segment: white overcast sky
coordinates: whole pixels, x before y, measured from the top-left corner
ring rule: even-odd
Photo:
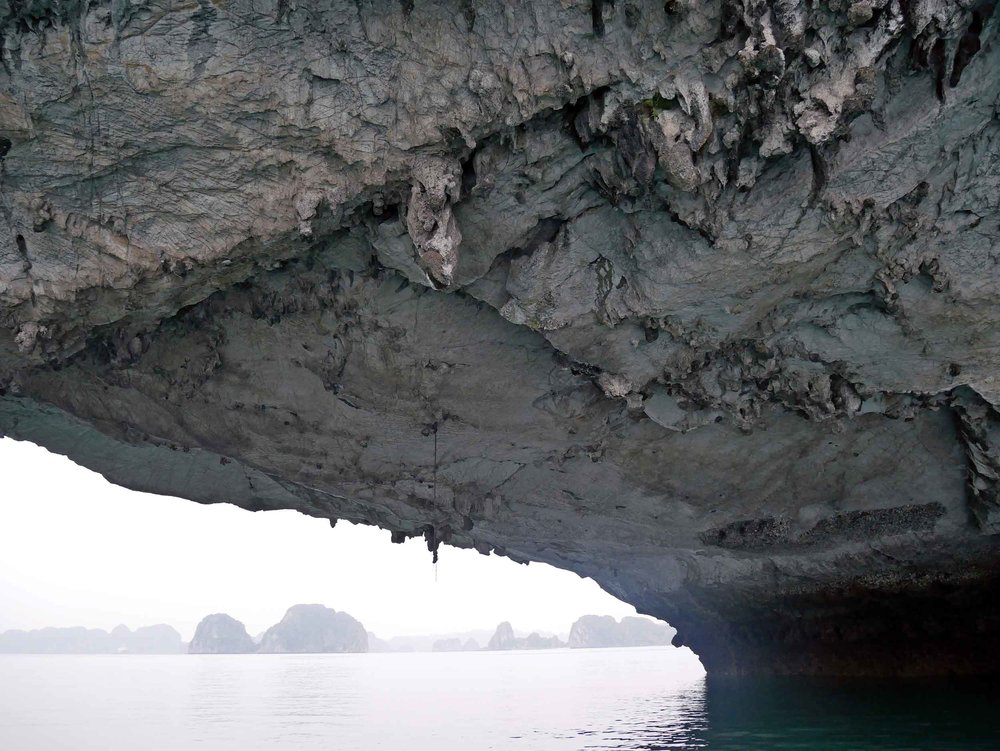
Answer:
[[[519,565],[507,559],[443,546],[436,572],[422,539],[393,546],[386,531],[340,522],[334,530],[325,522],[290,511],[251,513],[225,503],[207,506],[180,499],[134,492],[112,485],[99,475],[29,443],[0,438],[0,629],[79,625],[109,629],[122,622],[132,628],[161,622],[173,624],[189,640],[198,621],[207,613],[226,612],[244,622],[252,635],[277,622],[291,604],[316,602],[350,613],[381,637],[489,629],[508,619],[518,631],[541,630],[565,634],[574,619],[585,613],[625,616],[636,611],[603,591],[593,582],[543,564]]]

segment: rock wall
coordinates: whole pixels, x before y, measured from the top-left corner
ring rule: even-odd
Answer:
[[[712,672],[911,673],[1000,669],[1000,547],[997,239],[1000,222],[1000,52],[997,3],[962,0],[447,1],[233,0],[229,2],[0,0],[0,432],[50,447],[128,487],[257,509],[288,508],[387,527],[396,541],[422,535],[435,555],[442,542],[572,569],[674,626]]]

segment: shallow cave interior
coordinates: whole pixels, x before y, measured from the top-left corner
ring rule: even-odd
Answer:
[[[380,525],[398,542],[412,537],[571,569],[675,628],[712,673],[879,674],[986,673],[1000,669],[1000,282],[995,272],[1000,232],[1000,17],[996,1],[517,0],[464,0],[181,3],[6,1],[0,25],[0,434],[41,444],[127,487],[257,510],[292,508],[314,516]]]

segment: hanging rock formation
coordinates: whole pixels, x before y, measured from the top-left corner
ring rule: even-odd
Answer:
[[[0,0],[0,433],[46,445],[128,487],[258,510],[284,508],[382,526],[398,541],[421,535],[434,552],[444,543],[570,568],[674,627],[714,673],[916,673],[1000,670],[1000,274],[1000,34],[996,0],[415,0],[201,0],[191,3],[132,0]]]

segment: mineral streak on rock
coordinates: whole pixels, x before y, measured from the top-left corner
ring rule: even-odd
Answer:
[[[223,3],[0,1],[0,431],[50,447],[128,487],[257,509],[285,508],[383,526],[400,542],[411,536],[570,568],[674,627],[714,673],[916,673],[1000,670],[999,276],[995,273],[1000,232],[1000,24],[995,0],[781,0],[374,2],[233,0]]]

